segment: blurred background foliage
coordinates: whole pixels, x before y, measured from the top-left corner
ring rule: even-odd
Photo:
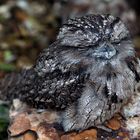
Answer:
[[[40,51],[44,48],[48,47],[48,45],[55,41],[58,31],[61,26],[68,18],[72,18],[76,16],[79,16],[92,13],[109,13],[115,16],[118,16],[125,22],[129,29],[133,38],[136,48],[137,53],[140,57],[140,10],[138,0],[0,0],[0,78],[3,78],[5,74],[14,71],[19,71],[20,69],[29,68],[34,64],[37,57]],[[7,139],[8,112],[8,107],[5,105],[0,105],[0,140]]]

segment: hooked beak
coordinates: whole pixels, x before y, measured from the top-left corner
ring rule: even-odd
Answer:
[[[103,45],[96,50],[94,54],[97,58],[111,59],[112,57],[116,55],[116,49],[111,45],[105,44]]]

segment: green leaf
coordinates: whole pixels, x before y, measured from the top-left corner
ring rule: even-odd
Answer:
[[[8,111],[9,113],[8,109],[9,111],[8,107],[4,106],[5,105],[0,105],[0,140],[3,140],[7,138],[8,134],[7,133],[7,129],[9,122],[9,118],[8,115],[9,117],[8,113],[9,115]]]
[[[13,71],[17,68],[12,64],[8,64],[0,62],[0,70],[7,71],[7,72],[12,71]]]

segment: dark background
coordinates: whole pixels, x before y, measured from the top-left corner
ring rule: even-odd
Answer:
[[[42,49],[45,48],[55,40],[60,27],[68,18],[72,18],[78,16],[89,14],[104,13],[109,13],[115,16],[119,16],[125,23],[128,27],[131,33],[131,35],[135,44],[138,56],[140,56],[140,15],[139,0],[0,0],[0,78],[2,78],[8,73],[15,71],[19,71],[20,69],[27,68],[31,67],[35,62],[37,56]],[[8,124],[8,105],[0,105],[0,140],[7,139],[7,133],[6,129]]]

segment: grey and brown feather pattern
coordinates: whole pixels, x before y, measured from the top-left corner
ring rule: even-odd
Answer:
[[[86,129],[93,126],[97,126],[101,124],[106,120],[111,118],[115,113],[120,111],[120,109],[128,100],[134,92],[135,84],[140,81],[140,70],[138,58],[136,57],[133,44],[129,32],[121,20],[110,15],[87,15],[79,18],[71,19],[61,28],[56,41],[49,47],[41,52],[34,67],[19,74],[17,80],[15,79],[8,83],[8,87],[5,88],[3,81],[0,88],[1,92],[0,96],[4,99],[10,99],[17,98],[37,108],[43,108],[55,110],[59,115],[58,123],[62,124],[64,131],[81,130]]]

